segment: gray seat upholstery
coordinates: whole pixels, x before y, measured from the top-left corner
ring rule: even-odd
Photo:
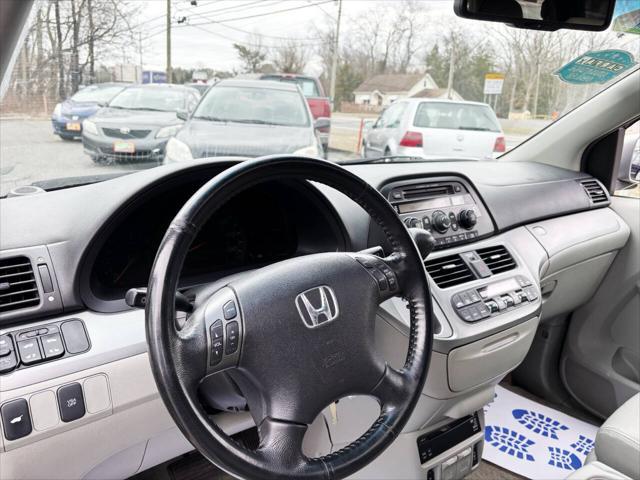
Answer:
[[[640,394],[636,394],[615,411],[600,428],[597,434],[595,444],[595,456],[597,461],[616,470],[621,473],[635,479],[640,479]]]

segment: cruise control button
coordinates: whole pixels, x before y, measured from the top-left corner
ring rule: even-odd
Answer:
[[[45,335],[40,338],[45,358],[54,358],[60,356],[64,354],[64,349],[61,338],[59,333],[52,333],[54,334]]]
[[[235,353],[238,347],[239,337],[238,322],[233,321],[226,324],[226,345],[225,354],[231,354]]]
[[[233,318],[237,315],[237,311],[235,303],[233,300],[226,302],[223,308],[223,315],[225,320],[229,320]]]
[[[31,339],[17,342],[18,349],[21,361],[26,365],[29,365],[41,361],[42,359],[37,339]]]
[[[82,418],[85,414],[85,409],[84,398],[81,385],[78,383],[73,383],[59,388],[57,392],[58,401],[61,419],[64,422],[70,422]]]
[[[30,434],[32,430],[32,425],[27,401],[23,398],[4,403],[0,409],[5,438],[8,440],[16,440]]]

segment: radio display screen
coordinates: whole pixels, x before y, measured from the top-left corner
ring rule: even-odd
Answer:
[[[451,206],[451,202],[449,197],[442,197],[423,201],[410,203],[402,204],[398,206],[400,213],[406,213],[413,212],[421,210],[426,210]]]
[[[480,289],[479,289],[487,299],[488,298],[494,297],[502,294],[520,289],[519,285],[515,278],[510,279],[494,283]]]

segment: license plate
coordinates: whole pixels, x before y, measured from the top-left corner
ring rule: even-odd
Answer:
[[[69,131],[80,131],[81,129],[81,124],[77,122],[72,122],[74,123],[67,123],[66,125],[66,129]]]
[[[118,141],[113,143],[113,150],[114,152],[123,153],[135,153],[135,145],[133,142],[123,141]]]

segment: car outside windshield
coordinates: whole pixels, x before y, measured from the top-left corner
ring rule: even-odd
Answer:
[[[430,102],[423,102],[418,106],[413,123],[414,126],[422,128],[438,128],[500,132],[500,128],[495,115],[489,107],[481,105]]]
[[[461,19],[454,14],[454,0],[298,0],[276,1],[223,0],[37,0],[13,58],[0,100],[0,198],[21,187],[35,184],[47,190],[78,185],[151,168],[166,168],[165,143],[177,144],[181,124],[187,120],[191,132],[244,130],[263,133],[277,129],[259,128],[261,124],[302,127],[311,139],[297,135],[288,144],[339,163],[378,160],[388,154],[388,162],[463,159],[470,161],[508,161],[512,150],[580,105],[638,69],[640,57],[640,35],[613,26],[602,32],[563,30],[551,32],[513,28],[505,24]],[[561,74],[581,58],[593,60],[612,51],[629,60],[623,70],[597,78],[568,78]],[[116,136],[101,138],[103,151],[118,154],[113,161],[101,162],[82,142],[101,117]],[[247,138],[231,134],[212,155],[247,151]],[[524,8],[539,7],[545,0],[514,0]],[[196,83],[208,88],[200,100],[190,86]],[[242,81],[265,84],[256,89],[240,88]],[[136,138],[157,127],[160,137]],[[235,88],[223,87],[226,80],[232,80]],[[125,89],[113,98],[118,84]],[[190,158],[184,148],[180,158]],[[148,161],[153,149],[158,157]]]
[[[115,108],[120,108],[138,110],[175,111],[185,108],[185,94],[181,91],[168,88],[144,88],[130,87],[123,91],[111,100],[108,107]]]
[[[106,104],[116,95],[123,90],[124,86],[115,86],[103,87],[87,86],[71,97],[74,102],[93,102],[101,104]]]
[[[195,111],[193,117],[199,119],[227,122],[248,123],[299,127],[308,126],[309,121],[304,102],[298,92],[261,88],[232,87],[221,86],[212,88],[199,105]]]

